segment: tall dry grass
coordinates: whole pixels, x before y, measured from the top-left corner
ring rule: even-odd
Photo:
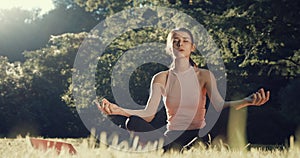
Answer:
[[[50,139],[52,140],[61,141],[73,144],[77,151],[77,154],[73,155],[69,154],[65,149],[59,155],[54,149],[50,149],[45,151],[34,149],[30,143],[28,136],[24,137],[20,136],[14,139],[5,139],[7,138],[0,139],[0,157],[11,158],[19,157],[32,158],[48,157],[50,158],[57,157],[66,158],[71,157],[94,158],[98,157],[111,158],[121,157],[128,158],[139,158],[168,157],[177,158],[188,157],[188,158],[195,157],[200,157],[231,158],[300,158],[300,146],[294,141],[294,137],[291,137],[289,142],[289,147],[281,148],[274,148],[270,150],[267,150],[263,148],[255,147],[249,147],[241,149],[232,149],[228,147],[228,146],[221,142],[219,144],[211,145],[207,148],[200,144],[195,145],[191,150],[185,151],[182,153],[175,152],[165,153],[164,154],[162,149],[152,150],[148,150],[159,146],[159,142],[150,144],[148,144],[143,148],[136,143],[135,144],[136,139],[131,145],[123,141],[117,144],[118,140],[114,140],[116,144],[113,146],[108,146],[103,143],[97,143],[96,139],[93,137],[78,139]],[[102,141],[108,140],[105,134],[102,134]],[[116,137],[113,139],[117,139]]]

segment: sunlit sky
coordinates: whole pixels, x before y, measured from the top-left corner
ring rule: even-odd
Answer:
[[[17,7],[28,10],[31,10],[35,8],[40,8],[42,13],[42,14],[47,12],[53,9],[54,7],[52,0],[0,0],[0,9],[9,9],[15,7]]]

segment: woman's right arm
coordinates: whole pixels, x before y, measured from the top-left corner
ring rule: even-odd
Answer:
[[[140,110],[136,110],[126,109],[119,106],[115,104],[111,103],[106,99],[102,99],[102,104],[101,106],[98,102],[97,104],[99,110],[108,115],[121,115],[129,117],[129,116],[136,115],[142,118],[148,122],[151,122],[155,115],[161,99],[163,87],[164,84],[162,83],[164,76],[163,78],[163,73],[159,73],[155,75],[154,76],[151,82],[149,100],[148,98],[147,104],[145,108]]]

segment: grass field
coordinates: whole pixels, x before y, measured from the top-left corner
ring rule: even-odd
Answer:
[[[103,157],[107,158],[114,157],[137,158],[149,157],[170,157],[174,158],[181,157],[200,157],[231,158],[300,158],[300,146],[294,145],[293,138],[289,148],[275,148],[267,150],[262,148],[256,147],[249,147],[246,149],[239,149],[241,150],[227,148],[216,145],[212,145],[207,149],[200,145],[193,147],[191,150],[185,151],[182,153],[172,152],[163,154],[163,150],[146,151],[142,151],[148,148],[142,149],[138,146],[135,146],[135,148],[127,146],[127,151],[121,151],[114,148],[105,146],[104,144],[96,145],[96,141],[92,138],[72,139],[47,139],[50,140],[60,141],[70,143],[74,146],[77,151],[77,153],[73,155],[69,154],[65,149],[59,155],[54,149],[50,149],[46,151],[35,149],[31,145],[28,137],[17,137],[19,138],[9,139],[4,138],[0,139],[0,157],[10,158],[11,157],[24,157],[28,158],[43,157],[87,157],[91,158],[96,157]],[[124,149],[124,144],[120,144]]]

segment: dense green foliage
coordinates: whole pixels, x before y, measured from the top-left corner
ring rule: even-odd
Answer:
[[[26,59],[24,63],[16,62],[12,63],[8,62],[7,58],[1,57],[1,68],[3,73],[1,75],[1,109],[0,114],[1,120],[1,135],[6,136],[13,136],[17,134],[25,134],[28,132],[33,135],[55,136],[74,137],[86,133],[85,129],[80,126],[81,121],[80,121],[74,108],[68,108],[62,100],[61,97],[64,92],[68,88],[72,67],[77,50],[85,34],[81,33],[82,34],[66,34],[59,36],[52,36],[50,40],[50,46],[31,52],[25,52],[25,57]]]
[[[3,22],[5,16],[12,13],[2,11],[0,17],[3,27],[8,27],[15,23],[24,25],[23,29],[17,32],[0,29],[1,54],[9,55],[5,52],[17,53],[22,50],[33,49],[38,49],[24,53],[24,62],[11,62],[7,57],[1,57],[0,92],[0,119],[0,136],[5,136],[23,131],[38,135],[51,136],[84,136],[86,132],[73,105],[71,75],[75,71],[72,66],[78,49],[82,41],[88,33],[73,33],[62,34],[64,32],[78,32],[91,29],[99,21],[106,17],[125,9],[144,6],[164,6],[179,10],[191,16],[204,26],[219,46],[226,68],[228,84],[226,99],[238,99],[245,96],[262,87],[271,91],[271,99],[263,108],[248,108],[248,141],[255,143],[284,143],[284,139],[295,132],[295,128],[299,125],[299,119],[300,109],[297,104],[299,82],[300,66],[299,62],[300,50],[299,44],[300,38],[299,1],[283,1],[279,0],[249,1],[228,0],[220,2],[199,0],[187,1],[183,0],[155,1],[140,1],[132,0],[122,1],[110,0],[106,1],[96,0],[78,0],[74,1],[56,1],[57,8],[43,16],[24,24],[24,19],[32,16],[33,12],[21,11],[25,17],[5,19],[8,21]],[[145,42],[156,42],[165,43],[167,31],[156,28],[145,28],[138,30],[130,30],[116,39],[106,48],[105,52],[99,59],[97,70],[97,94],[112,100],[114,99],[111,92],[111,70],[123,53]],[[133,74],[130,81],[131,95],[137,103],[144,104],[147,100],[149,85],[152,75],[159,71],[167,69],[166,67],[155,63],[151,63],[139,67]],[[200,67],[206,67],[204,59],[197,55],[192,56]],[[47,46],[43,43],[52,34],[61,34],[56,36],[51,36]],[[220,119],[217,126],[224,124],[224,120]],[[7,51],[13,47],[6,47],[15,45],[14,49]],[[225,132],[216,129],[220,134]],[[24,40],[31,36],[31,40]],[[46,26],[48,31],[43,30]],[[16,39],[17,34],[20,38]]]
[[[51,10],[48,14],[41,15],[39,10],[30,11],[17,8],[13,8],[9,10],[0,10],[0,54],[4,55],[9,57],[9,61],[24,61],[25,59],[22,53],[25,50],[34,50],[39,49],[45,46],[48,42],[50,35],[59,35],[68,32],[77,32],[86,31],[90,30],[93,26],[97,24],[97,18],[105,18],[103,17],[95,17],[94,15],[87,13],[73,2],[68,4],[61,3],[57,4],[55,9]]]

